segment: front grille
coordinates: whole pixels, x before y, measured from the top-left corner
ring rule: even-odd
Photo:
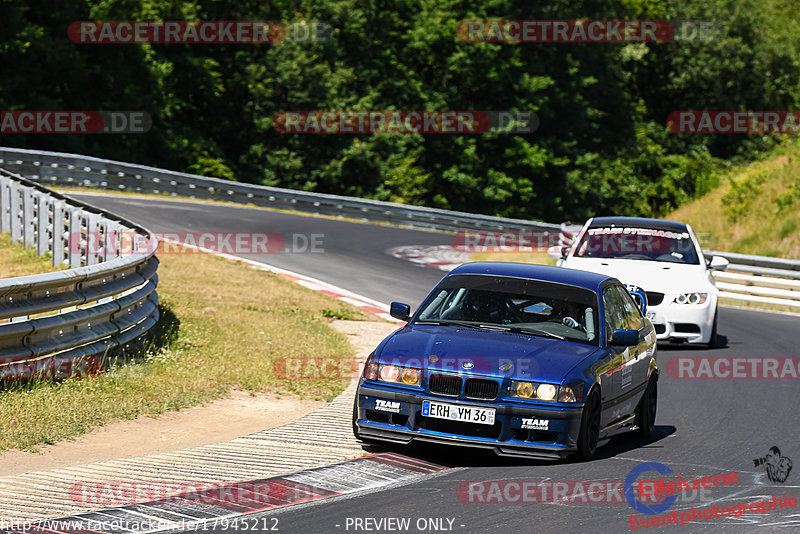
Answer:
[[[494,439],[498,439],[502,430],[502,425],[498,420],[492,425],[485,425],[463,422],[459,422],[421,416],[418,411],[417,419],[419,428],[421,429],[473,437],[477,437]]]
[[[494,380],[474,378],[470,378],[466,380],[465,389],[465,396],[470,399],[487,400],[494,400],[497,396],[499,389],[499,383]]]
[[[452,396],[458,396],[461,391],[462,380],[460,376],[441,374],[431,374],[428,379],[429,389],[430,393]]]
[[[701,332],[699,326],[695,324],[685,323],[674,323],[674,332],[699,334]]]
[[[666,332],[666,326],[663,324],[654,324],[654,329],[655,327],[656,334],[662,334]]]
[[[656,306],[660,305],[663,301],[665,296],[663,293],[655,292],[646,292],[647,297],[648,301],[648,306]]]

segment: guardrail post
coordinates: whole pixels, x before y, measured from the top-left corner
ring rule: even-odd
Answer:
[[[20,206],[20,186],[16,183],[12,183],[10,189],[10,215],[11,219],[10,230],[10,234],[13,241],[19,242],[22,238],[22,234]]]
[[[57,200],[52,203],[52,258],[52,266],[62,266],[66,258],[65,253],[65,241],[64,237],[65,229],[65,212],[66,206],[64,200]]]
[[[10,232],[10,194],[11,180],[3,176],[0,180],[0,231],[5,232]]]
[[[40,193],[36,196],[37,202],[37,220],[36,243],[37,255],[42,256],[51,251],[50,225],[50,204],[46,195]]]
[[[68,218],[67,257],[70,268],[76,267],[80,267],[82,263],[82,256],[84,248],[84,242],[82,228],[82,211],[78,208],[67,206]]]
[[[23,234],[23,245],[27,248],[33,247],[35,244],[34,237],[35,233],[36,223],[34,216],[34,198],[32,190],[26,187],[22,189],[22,212]]]
[[[101,242],[99,232],[100,227],[99,222],[99,216],[91,213],[87,215],[86,238],[86,265],[94,265],[100,262],[99,258],[98,249]]]

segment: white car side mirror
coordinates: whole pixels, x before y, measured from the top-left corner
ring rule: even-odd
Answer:
[[[559,245],[555,245],[548,248],[547,253],[550,257],[556,260],[562,259],[566,256],[564,248],[566,248]]]
[[[726,258],[719,256],[712,256],[712,257],[709,263],[709,268],[716,270],[724,270],[729,266],[729,262]]]

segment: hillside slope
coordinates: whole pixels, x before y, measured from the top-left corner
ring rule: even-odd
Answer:
[[[800,145],[794,144],[784,149],[783,153],[765,161],[760,161],[734,171],[721,180],[721,185],[701,198],[687,204],[671,213],[665,218],[688,223],[693,227],[704,249],[709,249],[750,254],[800,259]]]

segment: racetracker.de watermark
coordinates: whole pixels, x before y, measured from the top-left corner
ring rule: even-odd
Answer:
[[[626,503],[624,480],[566,481],[548,480],[544,481],[526,480],[496,480],[494,481],[466,481],[459,483],[456,489],[457,498],[464,503],[524,504],[531,503],[612,503],[621,504]],[[710,492],[705,487],[693,490],[681,490],[677,496],[682,502],[711,501]],[[664,494],[646,493],[639,493],[639,487],[634,488],[636,498],[645,503],[656,504],[664,502],[667,498]]]
[[[68,28],[68,36],[71,41],[82,44],[139,44],[143,43],[160,44],[259,44],[289,42],[321,42],[329,39],[332,33],[332,25],[319,21],[301,21],[290,23],[275,21],[187,21],[183,20],[157,21],[127,20],[129,21],[74,21]]]
[[[491,250],[529,252],[539,251],[543,252],[554,246],[561,244],[561,235],[559,231],[529,231],[509,232],[487,231],[459,231],[454,234],[450,244],[457,249],[471,252]]]
[[[104,367],[102,358],[90,356],[76,357],[72,358],[57,355],[49,358],[41,358],[16,362],[10,362],[0,365],[0,380],[58,380],[72,378],[84,378],[97,375],[103,371]]]
[[[488,19],[484,20],[462,20],[457,25],[456,34],[459,39],[466,42],[561,43],[613,43],[666,42],[672,38],[674,31],[671,23],[663,20],[519,20]]]
[[[141,502],[159,501],[178,504],[218,504],[222,503],[248,505],[255,503],[276,504],[304,500],[308,497],[308,491],[300,484],[293,485],[269,480],[264,482],[218,483],[192,482],[113,482],[109,481],[81,482],[72,484],[69,489],[70,500],[76,504],[98,506],[121,506]]]
[[[711,21],[684,20],[671,22],[664,20],[601,20],[589,19],[567,20],[524,20],[484,19],[482,20],[462,20],[457,24],[456,35],[461,41],[477,43],[660,43],[676,41],[709,41],[721,34],[721,24]]]
[[[800,379],[800,357],[734,357],[730,356],[708,357],[674,356],[666,363],[666,372],[669,377],[675,379]]]
[[[155,247],[158,242],[158,254],[188,254],[209,251],[238,255],[324,253],[324,234],[310,234],[300,233],[284,234],[273,232],[166,232],[153,234],[156,239],[151,240],[142,235],[132,231],[126,232],[73,232],[68,237],[68,250],[74,254],[90,254],[114,256],[122,256],[132,254],[143,254],[156,252]]]
[[[722,110],[718,111],[698,110],[688,110],[686,111],[674,111],[668,115],[666,124],[672,133],[715,134],[796,134],[800,131],[800,111],[785,111]]]
[[[273,373],[276,378],[288,380],[298,380],[345,379],[349,380],[356,379],[360,376],[363,369],[363,363],[353,358],[318,357],[283,357],[273,362]]]
[[[152,118],[146,111],[80,111],[26,110],[24,111],[0,111],[0,133],[7,134],[120,134],[129,133],[140,134],[148,132],[152,126]]]
[[[273,116],[273,126],[279,133],[294,134],[373,134],[378,133],[401,134],[480,134],[489,133],[526,134],[535,132],[539,125],[539,120],[536,114],[532,112],[500,111],[403,111],[397,110],[349,111],[321,111],[280,111]]]

